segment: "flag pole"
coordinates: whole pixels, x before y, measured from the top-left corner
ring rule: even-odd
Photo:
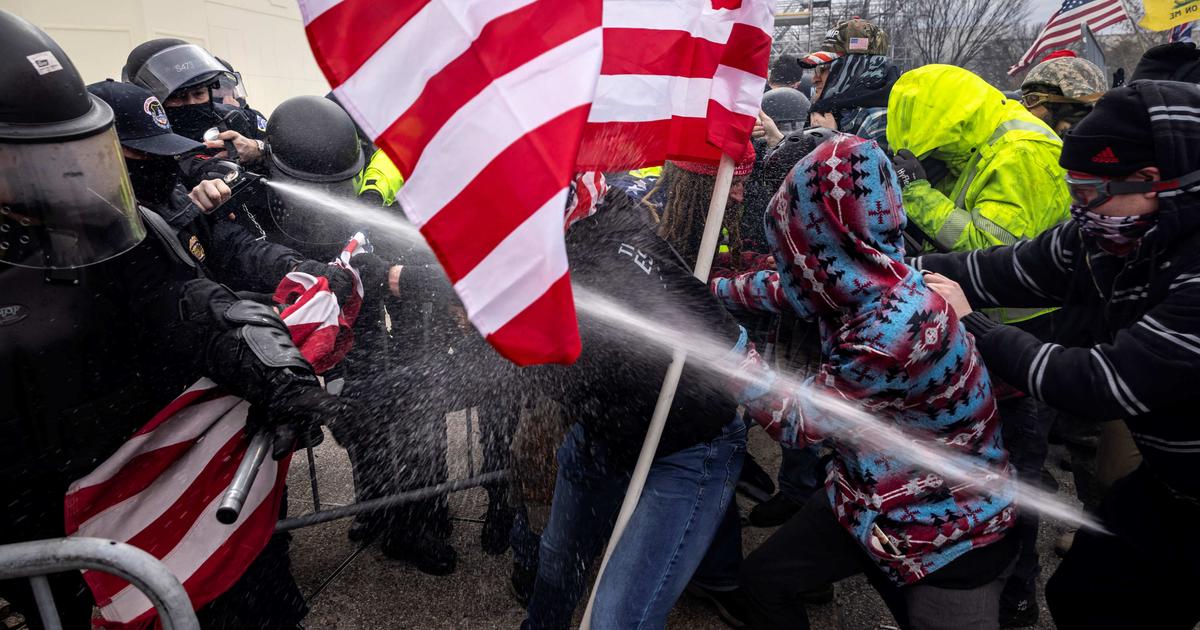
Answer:
[[[676,348],[673,353],[640,453],[611,535],[598,573],[593,585],[586,609],[580,625],[581,630],[589,630],[592,612],[597,592],[609,560],[618,543],[639,501],[676,393],[686,358],[686,351]],[[700,280],[707,283],[720,235],[735,166],[733,159],[728,155],[722,153],[693,275]]]

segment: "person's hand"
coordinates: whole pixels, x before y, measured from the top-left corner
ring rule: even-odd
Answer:
[[[321,427],[361,413],[356,401],[329,394],[314,381],[290,383],[275,392],[260,419],[254,423],[255,412],[252,406],[252,423],[274,433],[272,458],[278,460],[297,449],[312,447],[321,443],[324,437]]]
[[[834,115],[830,112],[814,112],[810,114],[810,122],[813,127],[819,127],[837,131],[838,129],[838,124]]]
[[[395,297],[400,297],[400,279],[403,268],[403,265],[394,265],[389,269],[388,278],[388,284],[389,292]]]
[[[191,190],[188,195],[192,202],[206,214],[210,213],[219,206],[226,202],[231,196],[231,190],[223,180],[211,179],[202,181]]]
[[[366,204],[375,207],[383,207],[387,205],[381,193],[375,189],[369,188],[362,191],[359,195],[359,199]]]
[[[761,110],[752,132],[753,139],[765,139],[769,147],[773,148],[779,144],[783,139],[784,135],[778,128],[773,119]]]
[[[263,156],[259,141],[248,138],[233,130],[227,130],[219,133],[218,140],[204,142],[207,148],[221,150],[213,157],[223,159],[228,159],[228,152],[224,150],[226,141],[231,141],[238,154],[238,162],[244,165],[259,162]]]
[[[924,279],[927,285],[947,302],[960,320],[973,311],[971,306],[960,285],[956,282],[944,276],[934,273],[925,273]]]
[[[902,189],[916,181],[927,180],[927,175],[923,166],[915,155],[907,149],[902,149],[895,154],[892,160],[897,176],[899,182]]]

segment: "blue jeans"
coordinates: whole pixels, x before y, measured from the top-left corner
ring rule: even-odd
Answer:
[[[732,511],[734,491],[745,453],[746,427],[739,417],[727,425],[716,439],[654,460],[643,494],[599,585],[592,620],[593,629],[662,628],[668,614],[694,573],[699,581],[716,588],[735,588],[741,556],[740,528]],[[557,629],[569,627],[572,614],[583,595],[587,570],[605,545],[629,481],[629,471],[609,471],[604,444],[588,439],[579,424],[573,427],[558,452],[559,467],[550,518],[537,549],[538,572],[523,629]],[[523,519],[518,519],[512,534],[517,563],[529,562],[531,536]]]
[[[814,444],[804,448],[781,446],[782,456],[778,479],[779,491],[794,503],[802,505],[807,502],[814,492],[824,488],[824,471],[819,467],[820,457],[820,447]]]

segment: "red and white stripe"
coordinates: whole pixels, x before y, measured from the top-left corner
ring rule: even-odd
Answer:
[[[314,55],[344,107],[395,163],[407,182],[396,198],[438,256],[476,328],[505,356],[519,364],[574,361],[580,349],[561,223],[568,182],[573,173],[660,164],[668,158],[717,162],[722,151],[741,158],[759,109],[769,56],[774,0],[298,0]]]
[[[743,154],[761,106],[762,91],[766,81],[774,19],[775,0],[604,0],[604,59],[587,130],[577,161],[579,170],[617,170],[662,164],[666,159],[717,162],[723,152],[738,160]]]
[[[397,0],[299,0],[309,41],[339,100],[397,166],[407,182],[397,198],[408,218],[420,229],[455,286],[472,322],[502,354],[520,364],[573,361],[580,349],[562,231],[562,215],[579,139],[591,104],[601,60],[601,5],[599,0]]]
[[[1008,75],[1013,75],[1029,67],[1043,53],[1050,50],[1063,47],[1082,38],[1081,26],[1086,25],[1094,32],[1129,19],[1121,0],[1088,0],[1081,4],[1076,0],[1066,0],[1062,8],[1051,16],[1039,35],[1021,59],[1008,71]]]
[[[267,460],[260,469],[236,524],[221,525],[215,517],[219,503],[250,443],[245,431],[249,403],[202,378],[155,416],[96,470],[71,484],[64,502],[67,535],[105,538],[133,544],[159,559],[182,583],[197,609],[227,591],[241,576],[272,536],[279,513],[290,456],[278,462]],[[349,349],[336,333],[352,326],[362,295],[361,284],[356,282],[357,299],[341,310],[323,278],[293,273],[284,281],[279,294],[293,295],[282,287],[307,287],[282,316],[297,344],[312,363],[330,366]],[[154,607],[142,592],[117,576],[86,570],[82,573],[101,611],[100,626],[119,628],[145,627],[154,619]],[[360,233],[336,264],[342,265],[366,243]]]
[[[572,182],[571,187],[574,192],[567,206],[564,221],[564,230],[568,230],[576,222],[591,216],[598,210],[598,205],[608,191],[608,186],[604,175],[596,170],[577,174]]]

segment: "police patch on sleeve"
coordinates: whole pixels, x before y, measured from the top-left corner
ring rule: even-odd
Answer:
[[[259,131],[265,132],[267,128],[267,120],[260,115],[256,115],[256,124]]]

